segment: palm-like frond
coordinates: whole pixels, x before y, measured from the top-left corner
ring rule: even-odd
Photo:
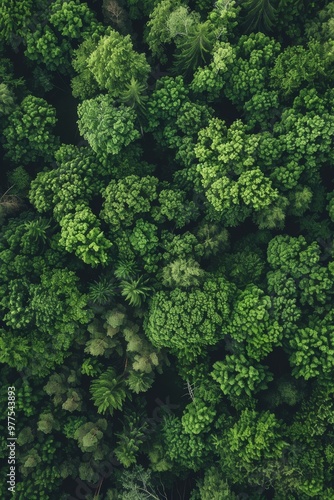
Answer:
[[[276,9],[270,0],[246,0],[242,3],[245,13],[243,24],[246,31],[249,32],[255,31],[257,30],[267,32],[271,32],[275,22],[276,18]]]
[[[184,73],[195,70],[200,64],[206,61],[212,50],[214,42],[214,36],[209,23],[205,22],[206,23],[199,23],[194,26],[186,36],[182,37],[182,41],[178,42],[179,52],[176,54],[175,67],[178,72]]]
[[[127,394],[125,388],[124,383],[116,374],[113,368],[109,367],[106,372],[100,375],[100,377],[92,382],[90,389],[94,403],[98,408],[98,413],[105,414],[108,410],[111,416],[114,411],[121,409]]]
[[[129,303],[131,305],[135,307],[139,307],[144,299],[145,299],[150,291],[150,287],[146,286],[148,280],[144,280],[142,276],[137,279],[122,280],[121,284],[121,293]]]
[[[101,280],[97,281],[90,285],[88,295],[90,300],[97,304],[102,306],[108,304],[113,296],[115,295],[115,285],[111,281],[106,278],[102,278]]]

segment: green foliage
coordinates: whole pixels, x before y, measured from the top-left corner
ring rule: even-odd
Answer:
[[[96,48],[89,57],[88,62],[88,67],[101,88],[107,89],[111,98],[120,97],[132,80],[134,80],[140,84],[145,84],[150,70],[144,54],[140,54],[134,51],[130,36],[123,36],[116,31],[112,30],[109,34],[101,38]]]
[[[246,14],[244,19],[243,24],[247,32],[258,30],[264,32],[272,32],[276,20],[276,16],[277,12],[275,7],[275,3],[272,4],[270,0],[244,0],[241,4],[243,9]]]
[[[232,338],[238,342],[245,342],[247,354],[252,358],[258,361],[262,359],[272,351],[274,346],[280,345],[282,337],[283,326],[279,325],[277,321],[272,321],[270,313],[273,305],[269,296],[266,296],[262,290],[253,285],[249,285],[239,296],[235,301],[230,323],[228,328]]]
[[[226,480],[222,478],[219,469],[215,467],[211,467],[205,471],[203,480],[198,481],[198,490],[201,500],[225,500],[229,499],[233,500],[237,500],[238,496],[233,493],[230,488]]]
[[[277,189],[272,187],[272,182],[257,165],[259,153],[264,145],[260,143],[264,137],[247,133],[247,129],[241,120],[237,120],[227,129],[224,122],[216,118],[212,118],[207,127],[201,129],[194,151],[199,163],[195,171],[194,180],[196,192],[204,193],[210,207],[208,211],[214,222],[222,219],[226,225],[236,226],[253,212],[253,218],[260,228],[272,228],[280,226],[285,217],[284,210],[289,202],[284,197],[280,197]]]
[[[170,77],[162,77],[157,83],[156,88],[152,94],[148,104],[148,118],[150,130],[151,129],[157,128],[161,119],[168,120],[175,120],[183,103],[187,100],[189,91],[185,87],[183,78],[180,75],[174,78]]]
[[[110,499],[174,498],[178,490],[193,500],[274,497],[278,499],[333,498],[334,442],[333,255],[333,104],[334,2],[307,0],[218,0],[214,4],[207,0],[104,0],[93,8],[80,0],[42,0],[2,1],[0,7],[0,105],[3,160],[0,195],[0,312],[1,408],[7,408],[7,388],[15,388],[17,499],[64,500],[70,496]],[[0,498],[7,498],[7,471],[1,468]],[[7,412],[3,409],[1,427],[4,459]],[[96,20],[94,10],[104,16],[104,26]],[[61,134],[62,146],[53,131]]]
[[[332,329],[332,314],[322,320],[316,317],[312,318],[309,326],[297,330],[294,337],[290,340],[290,346],[292,353],[290,357],[290,361],[293,367],[292,373],[297,377],[302,377],[307,380],[312,377],[322,374],[326,374],[331,372],[333,368],[334,356],[334,352],[332,340],[333,336]]]
[[[55,152],[55,157],[57,161],[57,167],[51,170],[47,170],[39,173],[31,183],[29,195],[29,199],[39,213],[53,211],[55,219],[59,222],[65,215],[72,214],[82,205],[86,206],[96,193],[100,191],[104,185],[102,176],[108,172],[104,167],[97,159],[93,151],[87,147],[78,147],[70,145],[63,145]]]
[[[134,278],[135,276],[138,272],[138,268],[136,262],[133,260],[119,260],[116,265],[114,273],[117,279],[123,279]]]
[[[166,220],[175,222],[176,228],[181,228],[192,220],[197,218],[198,214],[198,210],[194,202],[188,202],[186,199],[185,192],[178,190],[169,190],[165,189],[160,192],[159,197],[160,208],[155,213],[152,209],[155,221],[161,222]]]
[[[111,416],[115,410],[120,410],[122,407],[127,394],[124,387],[124,383],[120,378],[116,376],[116,371],[110,367],[91,383],[90,390],[92,395],[92,399],[97,408],[98,413],[106,414],[107,410]],[[94,438],[95,443],[96,438]]]
[[[8,155],[13,162],[17,164],[27,164],[41,158],[45,161],[50,161],[57,145],[57,138],[52,134],[52,130],[56,122],[56,114],[54,108],[43,99],[29,95],[23,99],[20,104],[8,118],[8,126],[3,130],[4,138],[4,147]]]
[[[163,268],[162,273],[162,281],[164,285],[173,288],[187,288],[195,286],[198,286],[201,280],[204,276],[204,271],[201,269],[199,264],[193,259],[177,259],[169,264]]]
[[[100,264],[105,265],[109,259],[108,251],[112,247],[112,243],[105,237],[99,226],[99,222],[97,218],[93,213],[89,207],[78,206],[74,214],[71,213],[64,216],[60,221],[61,231],[61,236],[59,240],[59,245],[63,246],[68,252],[73,252],[86,263],[94,267]]]
[[[250,396],[254,393],[261,391],[267,388],[267,383],[273,380],[273,376],[269,371],[267,367],[259,363],[246,358],[243,354],[233,355],[227,355],[224,361],[218,361],[213,366],[212,378],[219,384],[223,393],[233,398],[245,395]]]
[[[117,458],[124,467],[128,468],[137,461],[136,457],[139,450],[145,439],[145,432],[148,428],[148,422],[143,420],[141,415],[130,413],[131,414],[125,415],[122,432],[117,435],[117,445],[115,449],[115,454]]]
[[[303,236],[296,238],[285,236],[277,236],[269,242],[268,251],[268,261],[274,270],[281,270],[288,278],[292,278],[296,285],[300,295],[300,300],[302,305],[308,304],[312,305],[319,304],[325,304],[330,298],[333,293],[332,282],[332,266],[324,267],[320,265],[320,249],[317,242],[312,242],[309,246]]]
[[[148,97],[144,94],[146,90],[146,84],[141,83],[137,81],[134,77],[132,77],[130,83],[126,85],[126,89],[121,92],[120,97],[120,101],[126,105],[137,110],[145,115],[145,107]]]
[[[164,441],[166,444],[166,452],[167,458],[179,466],[198,471],[205,462],[209,452],[208,445],[203,439],[203,436],[192,433],[186,433],[183,427],[181,420],[172,416],[170,417],[165,417],[162,429],[162,434]]]
[[[214,42],[214,33],[212,33],[212,26],[210,22],[205,22],[203,23],[197,23],[189,26],[189,29],[185,36],[177,43],[178,47],[178,51],[175,57],[175,65],[177,72],[184,73],[188,71],[193,71],[201,64],[206,63],[212,50]]]
[[[10,0],[5,0],[1,2],[0,11],[0,36],[1,40],[7,43],[15,42],[15,38],[23,35],[26,31],[33,15],[33,4],[32,0],[24,0],[19,3],[14,3]]]
[[[156,486],[150,469],[145,469],[139,465],[135,465],[132,469],[124,471],[119,477],[119,483],[121,487],[121,498],[131,500],[144,500],[148,498],[158,498],[159,491],[159,487]]]
[[[191,258],[194,254],[197,258],[198,257],[203,255],[205,251],[205,244],[201,245],[201,244],[194,234],[188,231],[182,234],[178,235],[165,231],[162,235],[162,246],[164,251],[163,256],[164,260],[171,262],[178,259],[178,258],[183,259]]]
[[[334,36],[333,25],[333,2],[329,2],[324,8],[318,11],[316,16],[307,20],[306,27],[306,32],[308,37],[316,39],[322,41],[328,41],[333,40]]]
[[[281,428],[281,424],[274,415],[268,411],[259,413],[253,410],[246,409],[241,414],[238,421],[227,431],[226,436],[227,463],[233,467],[233,464],[238,463],[239,470],[249,473],[255,465],[269,459],[279,458],[287,444],[280,436]]]
[[[107,95],[100,95],[96,98],[83,101],[78,107],[78,124],[81,135],[86,139],[93,150],[99,157],[104,158],[108,155],[115,155],[119,153],[121,149],[140,137],[140,133],[135,127],[135,113],[130,107],[122,105],[117,108],[114,106],[111,97]]]
[[[238,185],[240,196],[245,205],[250,206],[256,211],[258,211],[271,205],[273,201],[277,199],[278,195],[277,190],[271,188],[271,183],[259,169],[253,169],[255,170],[250,170],[241,174],[238,181]]]
[[[187,406],[185,411],[182,417],[182,425],[186,433],[193,434],[199,434],[203,432],[207,431],[214,418],[216,415],[216,411],[208,406],[208,404],[203,401],[199,400],[195,397],[195,400]]]
[[[145,284],[149,281],[142,278],[144,277],[140,277],[136,279],[122,280],[120,284],[121,288],[121,293],[125,298],[126,301],[131,305],[135,307],[139,307],[150,291],[150,287]]]
[[[103,194],[105,198],[104,206],[100,216],[113,227],[117,229],[122,226],[131,226],[136,216],[144,214],[150,211],[151,207],[151,203],[155,200],[157,196],[156,192],[158,181],[155,177],[149,176],[141,177],[132,175],[118,181],[112,180],[108,185]]]
[[[182,291],[177,288],[169,292],[163,291],[157,292],[151,300],[149,314],[146,322],[145,331],[152,344],[158,347],[167,347],[176,353],[180,351],[199,354],[205,346],[214,345],[223,337],[222,328],[226,323],[230,313],[230,303],[233,287],[222,278],[214,280],[206,280],[201,288],[195,288],[189,291]]]
[[[204,223],[199,226],[197,232],[197,236],[200,244],[202,248],[203,256],[208,257],[215,255],[222,250],[227,248],[228,240],[229,236],[227,230],[224,228],[222,228],[217,225],[204,222]]]
[[[115,284],[105,277],[103,277],[98,281],[96,281],[90,285],[89,289],[89,293],[88,295],[89,299],[98,305],[102,305],[103,306],[109,303],[112,298],[114,297],[115,293]]]
[[[159,259],[157,253],[157,249],[159,241],[158,234],[158,229],[156,225],[147,222],[142,219],[138,219],[131,233],[127,232],[128,239],[134,252],[142,258],[144,262],[144,269],[149,272],[153,272],[157,270],[156,264]]]
[[[74,438],[78,441],[78,445],[83,452],[91,452],[97,449],[103,436],[103,431],[105,431],[107,427],[107,421],[104,419],[100,419],[95,422],[88,422],[83,424],[77,428],[74,434]]]
[[[83,100],[91,98],[95,96],[99,92],[100,88],[96,80],[88,67],[88,58],[96,48],[100,38],[99,31],[95,31],[90,37],[83,41],[77,49],[73,51],[73,56],[71,62],[74,69],[77,74],[71,80],[72,93],[74,97]]]
[[[70,59],[74,44],[88,36],[96,30],[98,26],[93,12],[89,9],[88,5],[77,0],[55,0],[50,5],[50,7],[47,11],[48,21],[37,25],[35,30],[26,34],[25,39],[26,47],[25,54],[27,58],[33,61],[38,61],[43,63],[49,71],[58,71],[66,73],[71,71]]]
[[[223,88],[225,83],[225,75],[231,66],[235,61],[235,52],[230,43],[220,41],[215,43],[211,52],[212,54],[212,61],[203,67],[198,67],[195,72],[190,87],[195,93],[207,93],[209,102],[219,97],[220,92]]]
[[[247,285],[259,283],[260,280],[263,275],[265,267],[262,256],[246,247],[246,248],[241,251],[234,250],[232,254],[224,255],[223,264],[223,268],[228,278],[234,282],[238,286],[243,288]]]
[[[181,0],[165,0],[159,2],[151,12],[150,14],[150,18],[147,24],[148,29],[146,33],[146,41],[152,54],[162,62],[166,62],[166,58],[164,51],[163,44],[167,43],[171,41],[171,33],[168,27],[168,20],[174,9],[177,9],[181,4]]]
[[[27,196],[31,180],[31,179],[27,171],[21,166],[14,169],[8,172],[8,179],[11,189],[12,194],[16,194],[19,196]]]
[[[85,352],[95,357],[100,356],[110,357],[111,353],[116,350],[118,354],[122,354],[122,349],[120,346],[118,338],[114,335],[118,333],[118,329],[110,330],[112,329],[107,328],[107,332],[101,323],[96,318],[93,322],[88,325],[88,330],[90,334],[90,339],[86,343]],[[101,366],[96,361],[92,361],[92,366],[87,365],[87,369],[99,375],[101,371]]]
[[[270,78],[270,68],[274,65],[275,57],[280,53],[280,44],[275,40],[259,32],[241,36],[236,47],[236,59],[235,64],[231,65],[227,81],[224,87],[224,92],[227,97],[239,107],[256,94],[261,93],[268,89]]]
[[[315,41],[310,41],[307,48],[300,46],[287,47],[277,58],[274,67],[271,72],[272,85],[285,95],[290,95],[294,93],[310,83],[313,87],[317,81],[322,83],[325,78],[330,78],[331,74],[332,57],[330,51],[326,52],[321,44]]]
[[[13,110],[15,106],[15,98],[13,93],[9,87],[4,83],[0,83],[0,115],[6,115],[10,114]]]
[[[61,270],[62,258],[56,249],[51,250],[48,244],[49,238],[49,220],[35,219],[28,215],[10,221],[2,234],[0,247],[1,261],[5,266],[2,273],[3,285],[0,290],[0,305],[2,313],[3,323],[6,329],[1,331],[2,361],[20,370],[26,367],[33,374],[47,374],[56,364],[61,364],[66,356],[80,325],[85,324],[92,314],[86,309],[87,297],[78,290],[78,277],[65,267]],[[22,343],[18,353],[12,346],[16,343]],[[39,355],[43,352],[43,358]]]

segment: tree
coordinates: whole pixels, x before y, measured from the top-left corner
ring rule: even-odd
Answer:
[[[136,465],[131,469],[120,474],[118,478],[118,483],[121,488],[122,499],[126,498],[130,500],[144,500],[148,498],[155,499],[161,498],[166,500],[166,495],[161,490],[161,484],[153,477],[151,469],[145,469],[140,465]],[[164,492],[164,488],[162,484],[162,489]]]
[[[144,94],[147,88],[146,84],[138,82],[133,76],[130,82],[126,85],[125,90],[122,91],[120,95],[120,101],[126,105],[134,109],[145,116],[146,101],[148,100],[148,96]]]
[[[182,425],[181,419],[173,416],[166,416],[162,424],[162,434],[166,449],[165,453],[168,459],[178,466],[197,471],[203,466],[207,459],[211,450],[207,439],[203,439],[203,435],[200,435],[192,433],[186,433]]]
[[[146,437],[145,433],[147,432],[149,423],[143,419],[144,415],[142,411],[141,414],[136,414],[132,413],[126,413],[123,422],[123,427],[121,432],[117,434],[117,439],[118,437],[115,453],[116,457],[124,467],[128,469],[132,464],[136,464],[137,460],[137,455]]]
[[[115,284],[111,280],[106,277],[102,277],[102,278],[95,282],[90,284],[89,291],[88,295],[91,300],[98,305],[103,305],[101,306],[107,305],[110,301],[115,295],[116,291],[115,290]]]
[[[121,288],[121,293],[129,304],[135,307],[139,307],[145,299],[150,291],[150,287],[146,285],[147,281],[142,276],[137,279],[122,280],[120,284]]]
[[[331,71],[332,57],[329,51],[324,50],[324,47],[317,41],[312,40],[308,44],[307,49],[300,45],[288,47],[277,57],[274,67],[271,72],[272,85],[285,96],[294,95],[298,91],[305,86],[311,85],[317,87],[322,85],[324,78],[331,78]],[[298,63],[298,70],[295,68]]]
[[[281,145],[281,150],[285,157],[294,165],[302,164],[306,174],[305,176],[309,184],[316,182],[315,177],[317,171],[320,165],[324,165],[331,157],[332,151],[330,147],[330,135],[333,128],[333,121],[329,110],[331,106],[332,98],[328,92],[324,97],[320,97],[318,92],[314,89],[309,90],[303,89],[295,100],[292,107],[287,109],[282,113],[281,120],[274,125],[274,132],[275,136],[279,136],[279,141]],[[300,171],[300,167],[295,167]]]
[[[289,348],[291,353],[290,358],[290,362],[293,367],[292,374],[297,377],[302,377],[306,380],[324,374],[330,373],[332,369],[334,361],[334,348],[332,340],[333,328],[331,323],[332,319],[332,315],[330,314],[322,320],[318,317],[312,317],[309,325],[304,328],[296,329],[295,335],[291,339],[289,343]]]
[[[100,444],[100,442],[104,435],[103,431],[107,430],[107,421],[104,419],[99,419],[95,422],[88,422],[81,425],[77,428],[75,432],[73,437],[77,440],[80,448],[83,452],[92,452],[96,450]]]
[[[247,14],[244,17],[243,23],[245,28],[247,32],[258,30],[264,32],[272,32],[276,20],[276,16],[277,12],[274,4],[272,4],[270,0],[246,0],[242,2],[242,7]]]
[[[35,218],[30,212],[9,221],[1,233],[0,253],[1,269],[0,307],[2,312],[3,326],[1,333],[2,361],[19,370],[25,369],[33,374],[47,375],[57,364],[61,364],[65,357],[69,355],[69,348],[81,326],[91,318],[91,312],[87,310],[87,298],[79,289],[77,276],[65,264],[64,255],[58,250],[52,235],[53,231],[47,219]],[[14,349],[14,344],[22,344],[18,350]]]
[[[222,392],[230,397],[235,404],[241,396],[244,395],[251,397],[253,393],[256,393],[267,388],[268,382],[273,381],[273,376],[269,371],[268,367],[252,360],[246,358],[244,354],[238,354],[227,355],[224,360],[216,362],[213,366],[213,371],[211,375],[214,380],[219,383]]]
[[[31,182],[29,196],[30,201],[40,213],[49,212],[53,212],[54,217],[58,222],[66,215],[75,212],[78,206],[86,205],[104,186],[104,176],[108,175],[108,170],[103,163],[98,161],[94,152],[88,147],[79,147],[71,145],[62,145],[55,153],[56,165],[53,169],[43,171],[38,173],[35,179]]]
[[[269,89],[270,77],[270,70],[273,66],[280,51],[280,44],[275,40],[259,32],[241,36],[236,47],[236,59],[234,64],[230,66],[230,71],[227,76],[227,81],[224,87],[224,92],[226,96],[240,108],[247,101],[254,95]]]
[[[6,115],[10,114],[13,110],[15,106],[15,98],[13,93],[6,83],[0,83],[0,115]]]
[[[197,23],[189,27],[189,32],[177,43],[178,47],[178,51],[175,57],[175,65],[177,72],[184,73],[188,71],[194,71],[199,65],[207,62],[212,51],[215,39],[212,30],[212,26],[210,22],[206,22],[202,23]]]
[[[242,201],[247,205],[249,205],[256,211],[258,211],[269,206],[278,198],[278,194],[277,190],[273,189],[271,181],[265,177],[265,175],[258,169],[254,169],[242,173],[239,178],[237,183]]]
[[[163,189],[158,196],[160,206],[154,211],[152,210],[154,219],[159,222],[162,222],[166,220],[175,222],[176,228],[181,228],[192,220],[195,220],[198,216],[198,209],[193,201],[186,200],[186,193],[178,189],[173,190],[169,189]]]
[[[94,152],[101,158],[105,158],[110,154],[115,155],[119,153],[121,149],[140,137],[140,133],[135,127],[135,121],[136,117],[135,113],[130,107],[122,105],[117,108],[113,105],[112,99],[107,95],[101,95],[95,98],[83,101],[78,107],[78,114],[79,118],[78,123],[79,129],[81,134],[89,143]]]
[[[92,395],[92,399],[97,408],[98,413],[104,414],[108,411],[110,415],[113,415],[114,411],[121,409],[126,398],[127,394],[124,386],[124,382],[121,378],[116,376],[115,370],[110,366],[107,370],[91,383],[90,390]]]
[[[90,208],[83,205],[77,207],[74,213],[70,213],[66,215],[60,220],[61,232],[59,241],[59,245],[63,246],[68,252],[73,252],[86,263],[94,267],[101,264],[106,265],[109,260],[109,251],[113,244],[104,235],[103,231],[101,231],[99,221]]]
[[[83,100],[91,98],[98,94],[101,89],[88,67],[88,58],[96,48],[102,34],[102,30],[96,30],[91,36],[83,41],[75,51],[74,49],[71,63],[76,73],[79,73],[71,79],[72,94],[76,98]]]
[[[185,410],[182,417],[182,425],[186,433],[191,434],[199,434],[208,431],[216,415],[216,410],[208,405],[208,403],[201,400],[196,397],[193,402],[188,405]]]
[[[88,67],[96,80],[100,87],[107,89],[109,94],[113,98],[119,98],[122,93],[126,90],[126,86],[130,84],[132,79],[136,81],[140,84],[145,84],[150,70],[144,54],[140,54],[134,51],[130,36],[123,36],[115,30],[111,30],[111,33],[101,38],[96,48],[89,57],[88,62]]]
[[[117,229],[123,226],[127,227],[131,226],[136,218],[141,215],[150,212],[151,208],[151,204],[157,197],[157,193],[158,179],[152,176],[146,176],[141,178],[135,175],[131,175],[117,181],[114,180],[110,181],[103,194],[105,199],[103,209],[101,213],[101,218],[105,220],[111,227]]]
[[[202,287],[186,291],[175,289],[171,291],[161,291],[156,293],[151,300],[149,312],[145,324],[145,332],[151,342],[158,347],[167,347],[177,355],[179,351],[186,354],[198,354],[207,346],[216,344],[224,335],[223,330],[229,316],[231,295],[234,290],[228,282],[221,278],[216,280],[210,279],[206,280]]]
[[[257,465],[269,460],[280,458],[284,449],[287,445],[282,435],[282,426],[273,413],[266,411],[261,413],[254,410],[245,409],[240,415],[237,421],[226,431],[225,436],[222,440],[220,451],[223,468],[229,470],[229,475],[231,478],[238,478],[238,481],[242,480],[242,475],[250,475]],[[235,476],[232,475],[235,470]]]
[[[158,247],[159,246],[158,227],[155,225],[142,219],[138,219],[131,231],[127,231],[127,238],[132,250],[137,257],[139,256],[143,263],[143,267],[147,272],[154,273],[159,269],[157,264],[160,258]],[[120,251],[122,246],[120,243],[119,247]]]
[[[198,258],[203,256],[205,251],[204,247],[194,234],[189,231],[184,232],[183,234],[175,235],[168,231],[163,231],[161,238],[161,246],[163,251],[162,256],[165,262],[170,263],[178,259],[189,259],[194,257]]]
[[[29,95],[23,99],[20,104],[8,118],[8,124],[3,132],[4,138],[4,147],[7,152],[8,157],[15,163],[24,165],[41,159],[47,162],[51,161],[59,139],[53,135],[52,130],[56,123],[56,114],[54,108],[43,99]]]
[[[268,261],[274,270],[280,270],[285,274],[286,278],[291,278],[295,281],[296,288],[293,290],[295,294],[297,289],[300,298],[299,299],[302,305],[308,304],[312,306],[317,304],[323,305],[330,301],[333,293],[333,289],[331,280],[332,270],[332,266],[324,267],[320,265],[320,249],[317,242],[312,242],[309,246],[303,236],[296,238],[285,236],[277,236],[270,241],[268,248]],[[285,280],[286,284],[290,281]]]
[[[203,479],[197,482],[198,487],[199,499],[204,500],[224,500],[226,499],[237,500],[238,496],[232,492],[226,479],[221,475],[221,471],[216,467],[213,466],[205,471]],[[197,496],[193,498],[196,500]],[[196,492],[194,491],[192,494]]]
[[[211,62],[203,67],[199,66],[195,71],[190,86],[193,91],[200,94],[207,93],[207,97],[209,101],[213,101],[219,97],[220,93],[224,86],[225,82],[225,75],[228,71],[231,65],[235,63],[235,57],[236,59],[235,51],[231,44],[227,42],[216,41],[211,52],[212,56]]]
[[[167,58],[163,46],[167,43],[171,42],[172,38],[170,30],[168,28],[168,20],[173,11],[181,5],[181,0],[163,0],[165,1],[160,1],[150,13],[150,18],[147,24],[148,29],[145,35],[145,38],[152,54],[162,62],[166,62]]]
[[[283,326],[271,318],[270,312],[273,306],[272,302],[269,296],[265,295],[263,291],[254,285],[250,285],[243,291],[235,301],[230,324],[228,328],[231,336],[235,340],[239,343],[245,342],[247,354],[252,358],[259,361],[271,352],[274,346],[280,345],[282,340]]]
[[[49,71],[58,71],[64,73],[71,72],[71,65],[70,60],[74,45],[90,35],[99,28],[93,12],[86,3],[81,3],[80,0],[54,0],[44,14],[48,18],[37,25],[33,31],[28,31],[25,36],[26,49],[25,54],[27,58],[33,61],[37,60],[43,63]]]
[[[188,288],[198,286],[203,279],[205,274],[204,270],[200,267],[199,263],[192,259],[177,259],[164,267],[162,270],[162,281],[164,285],[173,288]]]

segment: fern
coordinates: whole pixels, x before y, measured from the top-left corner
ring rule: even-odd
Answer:
[[[125,279],[133,278],[139,270],[137,265],[134,260],[128,260],[120,259],[117,264],[114,272],[115,276],[119,279],[127,280]]]
[[[89,288],[89,292],[88,297],[89,295],[90,300],[97,304],[102,306],[108,304],[112,298],[115,294],[115,287],[113,283],[106,278],[103,278],[98,281],[96,281],[92,284],[91,284]]]
[[[246,32],[258,31],[271,32],[275,22],[276,18],[276,8],[272,5],[271,0],[245,0],[242,5],[246,13],[244,17],[243,24]]]
[[[145,108],[145,104],[148,98],[144,93],[146,89],[146,85],[139,82],[132,76],[130,83],[126,87],[126,88],[120,95],[120,101],[130,107],[137,109],[144,114]]]
[[[206,62],[212,50],[214,42],[214,36],[212,32],[211,26],[208,22],[196,24],[186,36],[182,37],[182,41],[178,41],[179,52],[176,56],[175,64],[174,65],[177,72],[186,73],[194,70],[202,63]]]
[[[129,302],[129,304],[135,307],[139,307],[144,299],[146,298],[150,290],[150,287],[146,286],[148,280],[144,280],[142,276],[137,279],[122,280],[121,285],[121,293],[125,298],[125,300]]]
[[[127,394],[123,382],[116,374],[113,368],[109,367],[106,372],[100,375],[100,377],[91,383],[90,391],[92,395],[92,399],[94,403],[98,408],[98,413],[105,414],[108,410],[111,416],[115,410],[120,410],[122,407]]]
[[[138,395],[140,392],[146,392],[152,385],[154,381],[154,373],[145,373],[131,370],[126,380],[126,383],[130,390]]]

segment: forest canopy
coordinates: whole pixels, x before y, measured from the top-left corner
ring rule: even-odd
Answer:
[[[0,283],[1,445],[0,497],[21,500],[267,500],[334,500],[334,144],[334,0],[49,0],[0,1]]]

